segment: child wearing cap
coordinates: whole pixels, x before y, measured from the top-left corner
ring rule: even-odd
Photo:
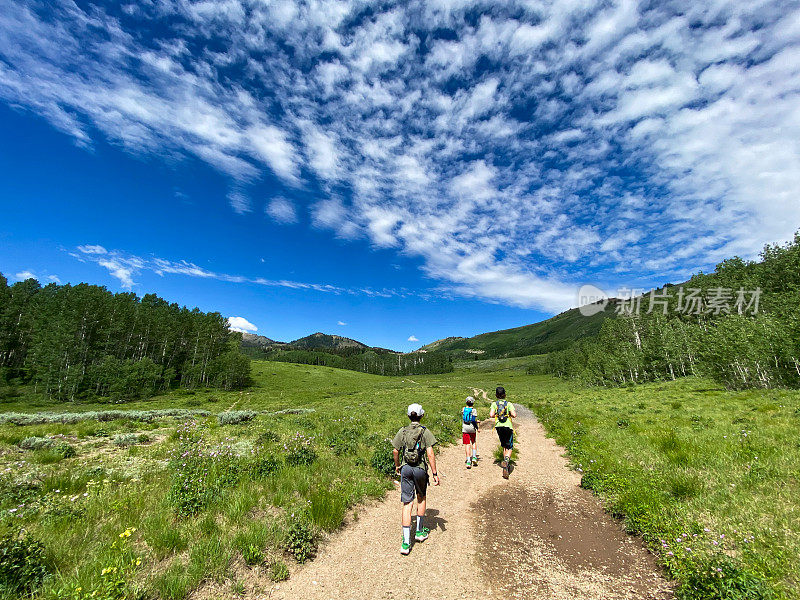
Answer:
[[[470,396],[465,399],[466,406],[462,408],[462,439],[465,450],[466,458],[466,468],[469,469],[473,466],[477,466],[477,450],[476,439],[478,428],[477,415],[477,411],[474,407],[474,398]]]
[[[401,547],[401,554],[406,555],[410,553],[412,504],[415,496],[417,500],[417,513],[415,541],[422,542],[426,540],[430,530],[422,525],[426,510],[426,496],[428,481],[428,464],[431,468],[435,486],[440,484],[433,447],[438,442],[431,432],[420,423],[424,411],[421,405],[415,403],[410,405],[406,411],[411,423],[398,431],[393,440],[393,456],[396,473],[400,474],[401,492],[401,521],[403,536]]]

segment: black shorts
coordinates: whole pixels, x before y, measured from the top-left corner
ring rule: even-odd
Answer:
[[[495,427],[500,441],[501,446],[505,449],[513,449],[513,430],[509,427]]]

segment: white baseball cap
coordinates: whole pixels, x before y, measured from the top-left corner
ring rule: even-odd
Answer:
[[[417,403],[414,403],[408,406],[407,413],[409,416],[413,413],[420,417],[424,415],[424,410],[421,405]]]

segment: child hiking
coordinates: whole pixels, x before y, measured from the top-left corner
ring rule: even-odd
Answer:
[[[428,464],[431,467],[434,485],[440,485],[433,448],[437,441],[431,432],[419,423],[425,412],[421,405],[415,403],[408,407],[407,414],[411,422],[408,426],[401,428],[393,439],[393,456],[396,472],[400,474],[402,508],[401,513],[401,521],[403,536],[401,547],[401,554],[406,555],[410,553],[412,504],[416,494],[417,500],[417,512],[415,541],[422,542],[428,538],[429,529],[422,525],[426,509],[426,496],[428,481]]]
[[[466,468],[469,469],[473,466],[477,466],[477,448],[476,439],[478,428],[477,415],[477,411],[474,407],[474,398],[470,396],[465,399],[466,406],[462,408],[462,439],[465,450],[466,458]]]
[[[513,442],[514,432],[512,419],[517,417],[513,404],[506,400],[506,394],[505,389],[501,386],[496,387],[496,396],[497,400],[491,404],[490,413],[490,417],[495,418],[495,426],[503,451],[503,458],[501,465],[503,472],[503,478],[509,479],[509,463],[513,447]]]

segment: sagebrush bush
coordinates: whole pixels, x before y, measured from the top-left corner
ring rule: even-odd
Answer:
[[[55,457],[62,458],[68,458],[76,456],[75,448],[65,441],[51,438],[33,436],[23,439],[19,444],[20,448],[31,450],[46,450],[52,452]]]
[[[127,434],[118,434],[113,437],[113,443],[117,446],[126,447],[149,442],[150,438],[145,434],[125,433]]]
[[[8,423],[23,426],[49,424],[72,424],[92,420],[103,422],[125,419],[148,422],[164,418],[172,417],[185,419],[210,416],[212,412],[202,409],[159,409],[146,411],[136,410],[120,410],[75,412],[53,413],[44,412],[36,413],[18,413],[14,412],[0,413],[0,425]]]
[[[229,425],[246,423],[250,421],[258,414],[254,411],[229,411],[218,414],[218,421],[220,425]]]
[[[48,571],[48,563],[43,545],[27,533],[11,532],[0,538],[0,594],[4,592],[13,595],[32,594],[41,584]]]

